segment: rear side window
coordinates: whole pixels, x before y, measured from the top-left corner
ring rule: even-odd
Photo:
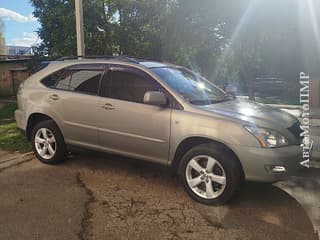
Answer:
[[[65,70],[61,71],[55,87],[57,89],[65,90],[69,90],[70,82],[71,82],[71,78],[73,71],[68,69],[63,69]]]
[[[75,65],[61,70],[50,75],[42,80],[42,82],[45,86],[58,89],[77,92],[89,94],[97,95],[99,90],[100,80],[104,72],[105,65],[101,64],[78,64],[80,65]]]
[[[143,103],[144,95],[148,91],[160,91],[162,87],[158,83],[149,77],[144,76],[135,72],[127,71],[121,71],[117,70],[112,72],[111,78],[110,89],[110,97],[116,99],[134,102]]]
[[[41,83],[47,87],[54,88],[52,87],[56,87],[55,86],[59,80],[61,73],[65,70],[62,70],[58,71],[42,79]]]

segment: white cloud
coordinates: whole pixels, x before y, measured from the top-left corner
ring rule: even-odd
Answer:
[[[30,14],[26,16],[20,14],[14,11],[4,8],[0,8],[0,17],[4,18],[6,20],[12,20],[18,22],[32,22],[36,21],[36,18],[31,14]]]
[[[29,47],[36,44],[40,42],[40,41],[37,34],[33,32],[23,32],[22,36],[20,37],[15,38],[11,39],[8,43],[8,45],[21,46],[25,46]]]

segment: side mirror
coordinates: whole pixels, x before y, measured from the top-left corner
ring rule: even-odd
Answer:
[[[149,91],[145,93],[144,98],[144,103],[146,104],[158,106],[162,106],[163,107],[167,105],[167,98],[164,93],[156,91]]]

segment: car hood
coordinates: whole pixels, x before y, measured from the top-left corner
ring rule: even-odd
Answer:
[[[276,128],[280,127],[287,128],[292,126],[298,119],[292,115],[288,113],[272,107],[259,103],[247,100],[237,100],[232,100],[215,104],[208,105],[199,107],[203,110],[228,117],[230,117],[254,124],[258,126],[266,127],[271,128]]]

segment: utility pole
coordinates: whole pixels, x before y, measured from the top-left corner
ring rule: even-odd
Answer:
[[[82,0],[75,0],[75,8],[76,26],[77,44],[77,55],[79,59],[80,59],[85,56],[84,34],[83,25],[83,9]]]

